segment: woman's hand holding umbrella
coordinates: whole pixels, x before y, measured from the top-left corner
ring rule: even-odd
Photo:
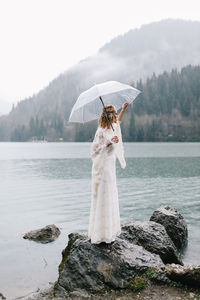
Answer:
[[[122,109],[118,117],[118,119],[120,122],[127,108],[130,104],[129,102],[125,102],[122,106]]]
[[[122,106],[122,110],[124,110],[125,111],[127,107],[128,107],[130,103],[129,102],[125,102]]]

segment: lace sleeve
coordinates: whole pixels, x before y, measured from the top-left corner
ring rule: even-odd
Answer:
[[[106,134],[106,130],[102,129],[103,128],[98,128],[97,132],[96,133],[92,144],[91,153],[92,159],[93,159],[102,153],[105,152],[109,153],[114,150],[114,145],[112,141],[108,138]],[[108,146],[109,143],[111,143],[113,144]]]

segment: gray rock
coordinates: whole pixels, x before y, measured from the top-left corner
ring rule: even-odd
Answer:
[[[0,299],[5,300],[6,298],[1,292],[0,295]]]
[[[122,226],[122,230],[121,237],[126,238],[135,244],[143,246],[147,250],[152,253],[158,254],[161,258],[164,263],[174,263],[183,265],[182,261],[178,252],[174,244],[168,235],[164,227],[160,224],[149,221],[144,222],[132,222],[126,223]]]
[[[180,282],[189,286],[197,287],[200,288],[200,265],[198,266],[182,266],[174,264],[167,264],[166,266],[166,270],[167,274],[171,280],[175,281]]]
[[[179,249],[186,245],[187,241],[188,234],[187,225],[184,219],[181,214],[178,213],[176,209],[170,206],[164,206],[155,210],[153,214],[150,219],[150,221],[154,221],[154,222],[162,224],[165,228],[169,236],[172,240],[177,248]]]
[[[55,296],[68,296],[73,292],[85,291],[91,293],[103,292],[108,291],[111,289],[123,289],[128,288],[132,278],[144,274],[150,267],[159,270],[160,281],[163,273],[163,281],[169,279],[166,279],[164,264],[158,255],[147,251],[142,246],[136,245],[122,236],[117,237],[115,241],[109,244],[104,243],[96,244],[91,244],[87,236],[79,233],[69,233],[69,239],[67,247],[62,251],[62,261],[59,267],[59,277],[54,287]]]
[[[33,240],[42,243],[48,243],[53,241],[60,235],[60,231],[59,228],[54,225],[47,225],[46,227],[36,230],[31,231],[25,234],[23,237],[25,239]]]
[[[83,291],[80,290],[80,291],[77,290],[69,293],[69,297],[73,299],[75,298],[76,300],[79,299],[83,300],[84,299],[88,299],[90,296],[87,292]]]

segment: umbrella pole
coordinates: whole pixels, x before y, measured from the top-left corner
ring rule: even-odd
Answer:
[[[104,104],[103,100],[101,96],[99,96],[100,99],[105,110],[107,119],[109,121],[113,131],[114,133],[114,127],[113,129],[112,123],[108,117],[108,116],[105,105]]]

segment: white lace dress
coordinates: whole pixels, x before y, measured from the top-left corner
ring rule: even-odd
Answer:
[[[116,168],[115,164],[116,160],[116,155],[115,150],[118,145],[114,143],[107,147],[107,144],[110,143],[113,136],[113,132],[112,129],[105,129],[98,126],[93,142],[91,152],[92,159],[93,163],[92,168],[92,195],[90,212],[88,232],[88,236],[92,243],[97,244],[103,242],[110,243],[115,240],[116,236],[121,233],[120,217],[119,208],[118,197],[118,193],[116,181]],[[117,124],[113,122],[114,129],[116,129]]]

